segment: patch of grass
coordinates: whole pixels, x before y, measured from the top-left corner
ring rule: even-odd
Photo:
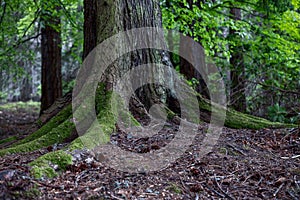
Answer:
[[[3,104],[1,105],[0,103],[0,110],[2,110],[15,111],[19,109],[23,109],[30,112],[35,111],[35,112],[39,112],[40,106],[40,102],[29,101],[27,102],[14,102]]]

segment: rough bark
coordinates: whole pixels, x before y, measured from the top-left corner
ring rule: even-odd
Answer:
[[[83,61],[89,53],[96,47],[97,43],[97,34],[96,23],[97,13],[96,0],[84,0],[84,40],[83,57]]]
[[[98,11],[97,24],[97,43],[99,43],[113,35],[121,31],[126,31],[134,28],[151,27],[162,27],[161,15],[158,1],[147,1],[125,0],[119,0],[117,1],[98,1],[97,7]],[[108,71],[111,73],[106,74],[105,81],[107,86],[107,90],[111,89],[117,79],[122,77],[123,74],[134,67],[150,63],[161,63],[166,53],[161,51],[148,49],[143,49],[141,50],[137,50],[126,55],[125,55],[116,61],[113,66],[112,65]],[[148,85],[136,91],[136,95],[145,106],[148,109],[158,101],[165,101],[167,94],[160,87],[153,85]],[[160,74],[156,74],[156,78],[163,82],[163,78]],[[143,73],[155,73],[152,71],[146,71]],[[125,48],[120,45],[119,48]],[[139,39],[143,40],[144,38]]]
[[[57,6],[53,7],[49,7],[48,4],[43,2],[43,7],[42,5],[43,13],[41,19],[42,24],[41,37],[41,43],[42,65],[42,75],[41,79],[42,89],[41,105],[41,109],[40,113],[41,113],[52,105],[56,99],[62,96],[62,86],[61,63],[61,47],[60,24],[60,16],[54,16],[49,13],[53,13],[54,9],[58,10],[61,9]]]

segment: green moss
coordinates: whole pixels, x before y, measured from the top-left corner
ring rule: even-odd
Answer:
[[[83,149],[81,148],[87,147],[91,149],[100,144],[107,143],[110,139],[110,135],[115,129],[115,125],[118,116],[116,110],[116,100],[112,98],[112,93],[110,92],[102,93],[104,92],[98,92],[96,98],[97,121],[95,120],[90,128],[88,129],[86,133],[73,141],[71,143],[68,147],[68,150]],[[32,173],[37,177],[45,176],[50,177],[57,175],[55,171],[49,164],[51,163],[59,165],[59,169],[64,169],[65,164],[69,164],[69,162],[65,162],[66,155],[69,161],[68,154],[64,155],[55,156],[58,152],[51,152],[39,158],[31,163],[32,169]],[[62,130],[61,126],[57,127],[57,131]],[[68,119],[63,123],[68,123],[69,121]],[[72,122],[72,128],[75,126]],[[65,163],[62,165],[57,163]],[[67,131],[71,132],[70,130]]]
[[[29,164],[32,168],[31,172],[35,178],[40,178],[44,176],[51,178],[57,176],[57,174],[56,170],[51,167],[51,165],[57,165],[59,170],[65,170],[67,166],[72,164],[72,156],[65,152],[61,150],[53,152],[51,152],[40,157],[34,161]]]
[[[33,151],[38,149],[52,145],[56,143],[60,143],[64,141],[66,138],[70,137],[72,132],[75,128],[75,126],[71,119],[69,118],[55,128],[53,126],[50,132],[46,133],[40,137],[26,143],[20,144],[16,146],[1,150],[0,152],[0,156],[10,153],[27,152]]]
[[[280,123],[274,122],[269,121],[263,118],[261,118],[253,116],[246,114],[241,113],[231,109],[228,109],[226,113],[226,115],[225,126],[238,129],[241,128],[257,129],[266,128],[284,128],[293,127],[294,125]]]
[[[216,113],[217,115],[226,112],[226,117],[224,125],[227,127],[239,129],[242,128],[256,129],[267,128],[281,128],[294,127],[294,125],[278,123],[269,121],[263,118],[258,117],[238,112],[232,109],[228,108],[226,109],[220,106],[214,106],[214,108],[217,112]],[[199,103],[199,109],[205,112],[211,112],[211,105],[209,101],[203,98],[198,93]]]
[[[132,125],[136,126],[140,125],[134,117],[130,113],[130,112],[124,109],[124,105],[123,101],[120,96],[116,94],[111,91],[106,91],[104,84],[100,83],[96,91],[95,103],[95,107],[97,115],[97,121],[95,120],[91,125],[84,135],[80,136],[79,140],[76,140],[72,142],[69,148],[73,149],[78,148],[82,148],[82,144],[83,145],[91,149],[99,145],[108,143],[110,140],[110,135],[114,132],[116,127],[117,119],[122,119],[123,125],[132,126]],[[81,140],[81,143],[78,141]]]
[[[293,174],[300,175],[300,168],[293,168],[289,169],[289,171]]]
[[[34,185],[34,187],[27,190],[28,191],[23,190],[19,190],[13,191],[15,190],[10,191],[10,194],[12,198],[8,198],[11,199],[37,199],[41,194],[41,193],[38,189],[37,185]],[[12,187],[14,187],[13,183],[11,186]]]
[[[38,119],[36,122],[36,123],[40,128],[43,124],[43,123],[41,119]]]
[[[69,105],[61,111],[41,128],[35,132],[31,134],[22,140],[13,145],[13,147],[22,144],[24,144],[37,139],[43,136],[52,131],[52,129],[56,128],[57,127],[72,115],[72,107],[73,106]]]
[[[220,153],[222,154],[226,154],[228,151],[225,147],[221,147],[219,150]]]
[[[0,140],[0,144],[3,144],[17,140],[17,137],[15,136],[11,136],[13,137],[9,137],[5,139]]]
[[[123,126],[128,127],[136,126],[140,126],[140,124],[132,115],[128,109],[127,110],[123,100],[120,96],[120,95],[115,93],[111,93],[110,96],[111,106],[110,104],[111,112],[114,116],[115,117],[119,119],[119,123],[121,121],[123,125]],[[106,110],[105,112],[107,112]],[[105,111],[105,108],[104,109]]]
[[[173,192],[177,194],[181,194],[182,192],[181,188],[174,183],[170,183],[168,187],[166,189]]]
[[[84,147],[84,145],[81,139],[82,135],[81,137],[77,138],[71,142],[69,146],[68,145],[68,150],[72,151],[76,149],[83,149]]]

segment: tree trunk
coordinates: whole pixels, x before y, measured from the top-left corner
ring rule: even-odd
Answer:
[[[106,39],[121,31],[127,31],[135,28],[150,27],[162,27],[161,15],[158,0],[148,1],[124,0],[111,1],[98,1],[97,4],[97,45]],[[168,53],[159,50],[146,49],[136,50],[122,57],[109,68],[110,74],[106,74],[105,81],[107,91],[112,88],[117,79],[122,77],[128,70],[141,65],[151,63],[162,63],[165,58],[169,59],[169,57],[164,55]],[[166,102],[167,94],[158,85],[147,85],[137,90],[136,95],[148,110],[153,104],[162,101]],[[156,74],[156,78],[164,81],[160,74]],[[144,73],[156,73],[153,71],[148,71]],[[139,76],[134,78],[139,79]],[[121,45],[120,48],[124,48]],[[140,80],[134,80],[138,82]]]
[[[95,19],[97,18],[97,13],[96,0],[84,0],[84,40],[83,57],[83,61],[91,51],[96,47],[97,43],[97,31],[96,26],[97,24]]]
[[[231,56],[230,61],[231,69],[230,76],[231,80],[230,95],[230,105],[236,110],[242,112],[246,112],[246,106],[245,85],[245,70],[243,54],[240,46],[231,46],[232,53]],[[241,10],[239,9],[233,8],[229,11],[231,15],[234,20],[241,20]],[[230,30],[230,36],[228,36],[234,39],[238,36],[235,30],[231,29]]]
[[[41,113],[52,105],[56,99],[62,96],[62,87],[61,64],[61,47],[60,24],[60,16],[56,16],[48,14],[53,12],[55,10],[59,11],[59,6],[49,7],[47,3],[43,3],[43,10],[41,18],[42,25],[41,36],[42,37],[41,42],[42,66],[42,75],[41,79],[42,89],[41,105],[41,109],[40,113]]]

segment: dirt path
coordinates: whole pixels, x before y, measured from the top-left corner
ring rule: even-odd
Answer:
[[[193,143],[183,156],[166,168],[156,172],[133,174],[118,171],[98,161],[87,151],[73,151],[74,163],[58,177],[51,179],[35,179],[30,176],[30,169],[27,164],[36,158],[58,147],[50,147],[29,153],[9,155],[0,158],[0,198],[5,199],[296,199],[300,199],[300,141],[299,134],[288,129],[273,130],[265,129],[257,131],[241,129],[237,130],[224,128],[223,132],[217,144],[210,153],[199,159],[201,142],[207,128],[206,124],[199,126],[199,132]],[[142,153],[147,152],[143,149],[152,148],[154,139],[128,141],[128,133],[120,132],[114,135],[113,139],[126,149]],[[13,119],[6,117],[6,123],[11,125],[0,128],[1,131],[12,130],[8,135],[19,134],[26,129],[19,122],[26,122],[23,117],[16,118],[16,113],[6,113],[6,116],[14,116]],[[159,146],[168,141],[162,137]],[[27,121],[31,123],[34,117]],[[1,121],[0,125],[6,124]]]

